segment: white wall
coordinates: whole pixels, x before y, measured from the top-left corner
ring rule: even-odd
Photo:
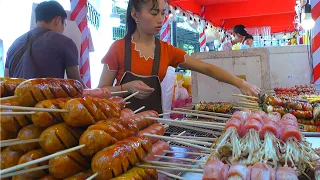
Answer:
[[[44,1],[42,0],[0,0],[0,37],[3,41],[4,51],[4,55],[15,39],[26,32],[30,30],[30,24],[32,8],[32,3],[39,3]],[[92,88],[97,87],[99,82],[100,77],[103,66],[101,63],[101,60],[108,50],[113,41],[112,38],[112,27],[107,23],[110,15],[112,11],[112,0],[89,0],[92,5],[95,6],[96,10],[101,14],[101,25],[99,31],[98,31],[93,27],[89,25],[91,32],[95,51],[90,53],[90,62],[91,74]],[[70,11],[70,0],[57,0],[64,8],[66,10]]]

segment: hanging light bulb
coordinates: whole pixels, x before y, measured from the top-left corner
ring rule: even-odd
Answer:
[[[169,11],[169,15],[168,15],[170,19],[171,17],[172,19],[173,15],[171,11],[170,9]]]
[[[180,12],[180,10],[176,7],[175,6],[175,11],[178,15]]]
[[[190,24],[193,24],[194,22],[191,16],[190,18]]]
[[[186,15],[187,14],[183,13],[183,18],[185,22],[187,19]]]
[[[309,2],[308,0],[305,6],[304,11],[302,14],[302,21],[301,25],[304,29],[309,30],[313,28],[315,24],[315,22],[312,18],[311,13],[311,4],[310,6]]]

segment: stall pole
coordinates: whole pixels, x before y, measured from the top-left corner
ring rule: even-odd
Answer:
[[[200,52],[205,52],[206,50],[206,40],[205,27],[203,27],[202,31],[199,36],[200,50]],[[200,12],[200,13],[202,21],[204,21],[204,14],[205,10],[203,5]]]
[[[170,37],[170,23],[169,16],[166,16],[164,20],[163,26],[162,27],[160,31],[160,40],[164,41],[165,42],[170,43],[171,38]]]
[[[91,78],[90,71],[89,50],[89,32],[87,18],[88,11],[87,0],[70,0],[71,4],[71,20],[76,22],[82,35],[81,41],[80,58],[80,62],[79,64],[80,68],[80,72],[81,78],[84,84],[89,88],[91,88]]]
[[[177,47],[177,22],[176,21],[172,21],[171,26],[171,44],[176,47]]]
[[[312,13],[312,17],[314,21],[315,19],[315,25],[313,29],[312,30],[312,45],[313,63],[314,78],[314,82],[317,86],[317,89],[320,88],[320,0],[313,0],[311,1]]]

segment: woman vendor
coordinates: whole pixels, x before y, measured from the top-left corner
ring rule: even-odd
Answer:
[[[241,79],[214,65],[208,64],[186,54],[186,52],[156,38],[155,35],[159,33],[165,16],[166,6],[166,0],[129,0],[127,12],[127,33],[124,38],[116,41],[112,44],[108,52],[102,60],[104,66],[100,80],[99,87],[105,87],[112,91],[128,91],[127,95],[139,91],[135,97],[130,99],[129,108],[135,110],[145,105],[146,110],[155,110],[160,114],[162,111],[161,88],[160,83],[165,77],[168,66],[179,67],[192,70],[209,76],[219,81],[233,85],[239,88],[243,93],[256,96],[260,93],[260,89],[256,86],[249,83]],[[115,78],[117,81],[117,85],[113,86]]]

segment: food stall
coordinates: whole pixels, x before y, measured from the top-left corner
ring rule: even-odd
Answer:
[[[107,88],[85,89],[77,80],[46,78],[29,80],[10,78],[1,78],[0,114],[1,120],[1,163],[0,174],[1,178],[23,179],[139,179],[190,179],[194,180],[215,178],[220,179],[319,179],[319,146],[318,133],[306,133],[302,124],[306,120],[314,125],[318,123],[320,109],[317,105],[320,99],[310,82],[311,74],[308,59],[308,48],[304,45],[287,47],[270,47],[245,50],[197,53],[192,55],[206,62],[223,68],[247,81],[262,87],[263,93],[258,97],[247,96],[239,93],[236,89],[198,74],[189,72],[175,75],[176,84],[173,90],[173,108],[160,115],[154,110],[144,111],[144,107],[129,110],[126,106],[137,92],[125,97],[115,96],[124,92],[109,92]],[[180,105],[179,100],[186,101],[181,104],[189,103],[192,97],[192,105],[187,107]],[[162,118],[168,114],[173,118]],[[176,118],[175,114],[184,115]],[[313,111],[311,115],[305,112]],[[179,5],[177,0],[175,5]]]

